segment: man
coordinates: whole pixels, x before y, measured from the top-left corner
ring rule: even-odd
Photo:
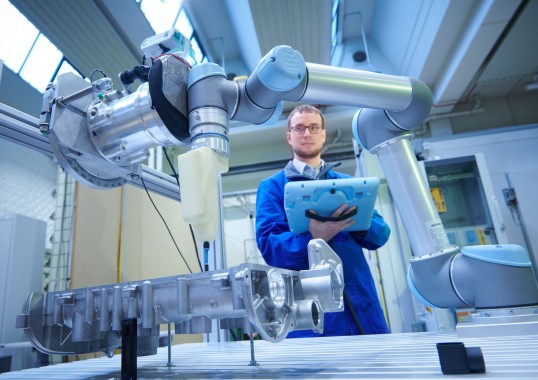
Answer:
[[[326,163],[321,158],[321,151],[326,139],[326,131],[324,127],[324,117],[318,109],[310,105],[300,105],[291,112],[288,118],[287,140],[292,149],[294,157],[283,170],[261,182],[257,192],[256,236],[258,247],[268,265],[295,270],[308,269],[307,243],[312,239],[320,238],[326,241],[339,256],[343,264],[345,286],[344,295],[344,313],[325,313],[324,336],[388,333],[388,328],[377,296],[373,279],[361,248],[373,250],[379,248],[388,240],[390,229],[379,214],[375,211],[369,231],[345,232],[341,231],[354,223],[351,219],[321,222],[310,218],[308,232],[297,234],[290,231],[284,208],[284,186],[289,181],[345,178],[350,176],[332,170],[338,163]],[[289,333],[288,337],[320,336],[312,331],[298,331]],[[350,211],[344,203],[331,215],[335,217]]]

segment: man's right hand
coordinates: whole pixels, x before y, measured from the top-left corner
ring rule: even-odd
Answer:
[[[338,221],[329,221],[323,222],[311,219],[309,223],[309,231],[312,235],[313,239],[322,239],[328,242],[332,239],[335,235],[351,225],[355,224],[355,220],[351,219],[352,213],[355,210],[356,206],[348,208],[347,202],[342,205],[332,213],[331,217],[336,218],[350,214],[349,218]],[[312,213],[316,213],[315,212],[311,210]]]

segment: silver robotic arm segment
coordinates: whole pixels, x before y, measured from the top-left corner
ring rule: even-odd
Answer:
[[[308,85],[301,101],[328,104],[351,106],[399,111],[407,109],[413,101],[413,89],[410,78],[350,69],[329,66],[311,63],[307,63],[308,79]]]
[[[485,309],[497,309],[503,307],[525,307],[538,304],[538,290],[536,286],[529,256],[522,247],[515,245],[488,245],[486,246],[472,246],[464,247],[457,253],[435,255],[430,257],[412,259],[408,274],[408,283],[419,300],[428,305],[444,308],[455,307]]]
[[[333,74],[331,69],[322,66],[309,64],[309,83],[304,99],[319,99],[327,88],[334,93],[343,88],[343,99],[337,99],[339,104],[367,106],[372,108],[359,110],[353,120],[353,132],[356,139],[362,146],[378,156],[397,208],[404,224],[413,252],[408,273],[408,284],[419,300],[426,304],[438,307],[474,307],[479,308],[522,307],[538,304],[538,290],[528,258],[522,248],[516,261],[492,259],[483,253],[469,254],[473,247],[465,247],[460,254],[460,247],[451,245],[430,193],[426,180],[422,174],[410,142],[413,136],[410,130],[421,122],[429,113],[432,102],[431,92],[425,84],[418,80],[410,78],[395,78],[378,74],[370,76],[339,69]],[[477,249],[490,250],[512,257],[507,246],[483,246]],[[355,91],[362,96],[372,95],[372,99],[354,98]],[[521,264],[525,255],[528,263]],[[351,78],[347,82],[342,78]]]
[[[297,100],[302,96],[306,82],[306,69],[304,61],[301,55],[287,46],[278,46],[273,49],[261,60],[256,69],[249,77],[245,83],[238,83],[227,80],[223,69],[214,63],[205,63],[194,67],[189,74],[189,120],[191,136],[191,142],[194,148],[201,146],[227,146],[228,120],[238,120],[258,124],[265,123],[279,116],[282,110],[281,104],[283,100]],[[229,156],[229,151],[220,152]]]
[[[407,273],[407,283],[417,299],[426,305],[439,308],[460,307],[472,307],[460,298],[452,286],[451,271],[451,266],[455,256],[453,251],[449,251],[444,253],[439,253],[431,256],[418,258],[413,257]]]
[[[189,74],[188,83],[188,106],[190,139],[191,149],[207,146],[217,152],[229,158],[230,154],[228,134],[228,121],[236,112],[239,95],[239,90],[237,84],[227,80],[223,68],[213,63],[204,63],[193,68]]]
[[[335,253],[327,246],[323,246],[319,256],[320,262],[311,265],[312,269],[299,272],[253,264],[245,264],[224,270],[95,287],[43,294],[32,293],[25,302],[22,314],[17,317],[17,328],[23,328],[34,346],[42,352],[50,354],[75,354],[103,351],[110,354],[121,345],[122,320],[137,318],[137,327],[139,356],[156,353],[159,334],[159,324],[175,323],[175,333],[205,333],[211,331],[211,319],[221,319],[221,328],[243,327],[248,331],[257,331],[264,339],[274,342],[282,341],[291,330],[311,329],[320,333],[323,329],[323,313],[342,310],[343,281],[339,268],[341,264]]]
[[[249,77],[246,83],[246,92],[253,103],[262,108],[273,108],[283,100],[296,101],[302,97],[306,88],[307,82],[307,73],[306,64],[301,54],[297,51],[288,46],[281,45],[274,48],[267,54],[262,59],[255,70]]]

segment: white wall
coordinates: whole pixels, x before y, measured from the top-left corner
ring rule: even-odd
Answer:
[[[55,195],[57,172],[58,168],[51,158],[41,153],[6,140],[0,138],[0,213],[15,213],[43,221],[47,224],[46,241],[46,248],[51,249],[52,245],[50,239],[53,233],[54,225],[52,215],[55,210]]]
[[[21,313],[23,305],[29,292],[42,292],[42,270],[44,259],[45,222],[17,214],[0,214],[0,345],[28,341],[23,329],[16,329],[16,316]],[[0,355],[7,355],[12,356],[12,371],[33,367],[36,359],[35,352],[28,348],[0,348]]]

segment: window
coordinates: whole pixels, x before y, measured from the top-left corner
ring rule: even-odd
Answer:
[[[64,58],[55,76],[55,77],[59,75],[67,72],[71,72],[76,74],[81,77],[83,76]]]
[[[60,70],[69,70],[78,73],[75,68],[66,62],[61,52],[23,15],[7,0],[0,0],[0,55],[5,65],[39,91],[43,92],[49,82],[53,81]]]
[[[181,10],[178,17],[176,23],[175,21],[174,27],[180,31],[184,36],[190,39],[192,36],[194,31],[190,21],[184,10]]]
[[[141,9],[152,27],[156,34],[159,34],[168,30],[169,30],[174,23],[180,10],[181,2],[176,0],[141,0]]]
[[[5,65],[18,74],[27,57],[39,34],[39,32],[21,13],[6,0],[0,0],[0,56],[4,61]]]
[[[40,33],[33,47],[29,52],[25,62],[19,73],[20,76],[41,92],[45,90],[48,84],[53,78],[55,73],[58,69],[62,60],[62,53],[43,35]]]
[[[65,58],[60,50],[44,35],[22,14],[7,0],[0,0],[0,58],[4,61],[4,65],[17,74],[40,92],[44,91],[49,82],[53,82],[58,74],[70,71],[82,76]],[[174,27],[191,40],[192,54],[197,63],[208,61],[197,38],[189,18],[182,6],[182,0],[141,0],[140,5],[142,10],[156,34],[166,31]]]
[[[207,59],[194,31],[192,24],[186,12],[182,7],[182,1],[174,0],[140,0],[141,11],[142,10],[156,34],[162,33],[172,28],[176,28],[182,34],[191,41],[192,55],[197,63],[206,62]]]
[[[338,13],[339,1],[337,0],[333,0],[332,11],[331,37],[331,56],[334,54],[335,48],[338,42],[337,34],[338,26]]]

